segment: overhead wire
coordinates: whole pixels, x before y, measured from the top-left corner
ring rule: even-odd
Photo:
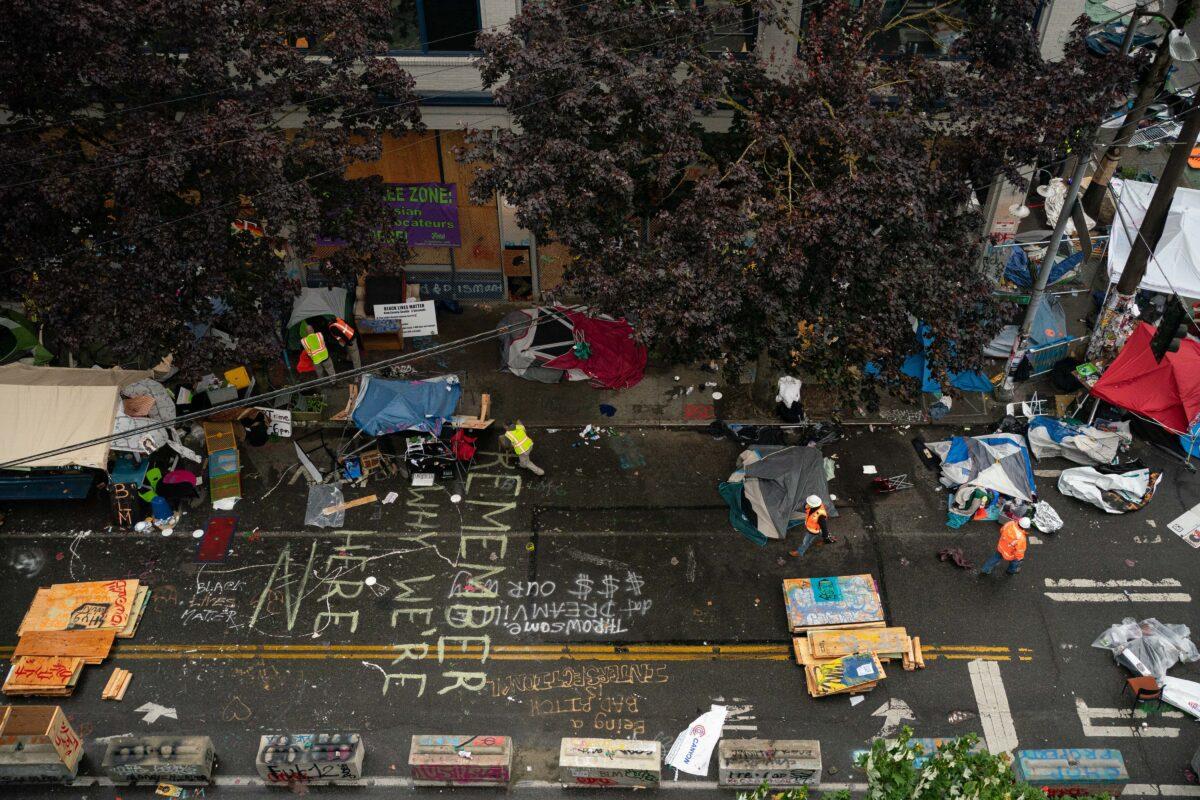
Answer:
[[[513,333],[523,332],[539,322],[536,316],[526,321],[485,331],[442,344],[432,346],[416,352],[396,356],[371,364],[346,370],[335,375],[305,381],[258,395],[217,404],[203,410],[181,415],[172,420],[165,420],[131,430],[94,438],[0,463],[0,468],[10,468],[30,462],[61,455],[128,437],[165,429],[204,419],[218,413],[259,405],[299,393],[321,388],[420,359],[443,354]],[[583,309],[583,304],[561,306],[562,310],[571,311]]]
[[[144,162],[171,155],[226,146],[247,141],[264,132],[270,132],[291,115],[306,109],[308,105],[336,98],[341,92],[314,97],[294,103],[290,109],[272,108],[235,116],[230,119],[245,122],[260,115],[283,111],[279,118],[258,129],[253,133],[216,142],[160,151],[147,156],[124,159],[67,172],[30,179],[0,186],[0,190],[11,189]],[[434,99],[452,99],[460,96],[458,91],[449,91],[441,94],[423,95],[415,97],[411,100],[384,106],[375,102],[355,113],[339,114],[338,122],[369,114],[395,110],[409,106],[416,106]],[[669,11],[645,19],[591,33],[565,38],[563,42],[571,42],[588,36],[609,34],[643,25],[648,21],[676,15],[674,11]],[[146,136],[118,140],[115,144],[135,144],[169,136],[185,135],[203,128],[205,123],[202,119],[192,130],[179,131],[172,129]],[[81,152],[51,154],[30,159],[0,164],[0,169],[68,158],[78,158]],[[448,65],[421,73],[420,78],[425,79],[442,73],[470,69],[473,65],[469,63]],[[407,72],[402,77],[367,85],[364,90],[378,89],[398,83],[408,76]],[[548,72],[574,62],[575,58],[565,60],[529,74]],[[374,56],[371,58],[389,58],[392,56]]]
[[[102,112],[85,119],[102,119],[112,116],[118,116],[135,111],[209,96],[226,91],[225,87],[185,96],[164,99],[126,108],[116,109],[110,112]],[[77,119],[73,117],[48,122],[20,129],[0,131],[0,136],[4,136],[55,127],[75,121]],[[371,58],[402,58],[429,55],[427,53],[394,52],[390,49],[383,53],[370,55]],[[459,38],[458,33],[425,41],[424,46]],[[481,27],[478,32],[493,32],[507,26],[510,21],[506,21],[495,25]],[[563,10],[570,10],[590,5],[595,0],[585,0],[567,7]],[[324,65],[324,61],[312,65],[313,70]],[[315,60],[321,60],[321,56],[311,56]],[[262,111],[255,113],[267,113]],[[457,64],[454,68],[459,68]],[[265,111],[277,110],[269,109]]]
[[[237,200],[222,203],[181,216],[140,228],[136,234],[142,234],[235,207],[239,208],[246,204],[240,196]],[[251,206],[255,199],[273,194],[328,175],[339,170],[344,170],[344,166],[337,166],[288,182],[277,184],[248,196]],[[61,259],[133,237],[135,233],[124,233],[94,242],[86,243],[65,252],[46,257],[46,259]],[[553,101],[578,90],[591,89],[604,81],[602,76],[586,87],[572,86],[559,93],[506,110],[510,113]],[[653,41],[631,48],[621,48],[622,53],[631,53],[687,37],[690,33]],[[387,155],[393,156],[404,151],[413,149],[422,145],[421,140],[390,149],[385,145],[381,148],[380,159]],[[486,122],[491,118],[489,114],[473,121]],[[466,122],[463,127],[470,128],[472,123]],[[748,27],[740,31],[748,32]]]

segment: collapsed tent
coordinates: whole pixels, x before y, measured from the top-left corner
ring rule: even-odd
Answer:
[[[1131,442],[1128,423],[1118,423],[1113,431],[1101,430],[1092,426],[1071,423],[1044,416],[1035,416],[1029,423],[1027,434],[1030,448],[1037,459],[1060,456],[1080,464],[1111,464],[1115,462],[1120,451]]]
[[[1140,284],[1140,289],[1195,298],[1200,297],[1200,190],[1180,188],[1175,191],[1164,227],[1145,275]],[[1107,266],[1110,282],[1117,282],[1132,250],[1131,243],[1141,226],[1157,184],[1113,178],[1110,184],[1117,197],[1118,214],[1114,219],[1107,257]]]
[[[1059,297],[1047,294],[1035,310],[1030,332],[1030,343],[1032,347],[1041,347],[1068,339],[1065,311]],[[1008,358],[1012,353],[1020,329],[1019,325],[1006,325],[984,348],[984,355],[997,358]]]
[[[626,321],[559,308],[536,307],[512,312],[501,319],[497,329],[500,333],[502,368],[526,379],[549,383],[564,380],[589,380],[597,387],[615,389],[632,387],[642,380],[647,362],[647,349],[635,341],[632,328]]]
[[[1138,510],[1150,502],[1163,473],[1143,468],[1136,468],[1123,472],[1102,472],[1093,467],[1078,467],[1065,470],[1059,476],[1058,489],[1063,494],[1089,503],[1110,514],[1118,514]]]
[[[350,418],[360,430],[371,436],[378,436],[408,430],[414,430],[439,435],[445,422],[453,416],[462,391],[456,376],[447,376],[421,381],[385,380],[368,375],[363,378]]]
[[[114,432],[121,388],[150,376],[148,372],[139,371],[37,367],[20,364],[0,366],[0,407],[6,410],[0,422],[0,463],[23,459],[29,456],[108,436]],[[55,467],[78,466],[106,470],[111,445],[105,442],[55,455],[26,461],[20,467]]]
[[[1183,341],[1178,352],[1166,354],[1161,363],[1157,361],[1150,349],[1150,342],[1157,329],[1142,322],[1129,337],[1121,351],[1090,390],[1092,395],[1113,405],[1154,421],[1184,439],[1185,449],[1193,441],[1187,434],[1200,418],[1200,343],[1189,339]]]
[[[1006,433],[996,433],[988,435],[969,438],[957,436],[949,440],[929,443],[928,447],[941,459],[942,482],[946,487],[974,486],[993,491],[1004,496],[1031,502],[1035,499],[1036,490],[1031,459],[1023,437]]]
[[[744,450],[738,457],[736,470],[727,481],[720,484],[719,492],[728,505],[730,521],[734,528],[756,544],[765,545],[769,539],[783,539],[788,529],[803,522],[806,497],[813,495],[820,496],[831,518],[838,515],[829,494],[822,453],[815,447],[769,446],[763,445]]]

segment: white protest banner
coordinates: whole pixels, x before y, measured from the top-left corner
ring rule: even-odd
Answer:
[[[374,305],[374,316],[379,319],[399,319],[401,322],[403,337],[409,337],[428,336],[437,335],[438,330],[434,305],[434,301],[419,301],[403,303],[381,304]]]
[[[726,714],[726,706],[712,705],[709,711],[694,720],[676,739],[665,760],[667,764],[687,773],[700,776],[707,776],[712,753],[722,735]]]

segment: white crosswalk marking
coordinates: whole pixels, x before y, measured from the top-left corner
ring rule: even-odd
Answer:
[[[1053,579],[1048,578],[1044,581],[1047,589],[1118,590],[1114,591],[1045,591],[1044,595],[1055,602],[1098,602],[1121,603],[1144,602],[1148,603],[1191,602],[1191,595],[1184,592],[1154,591],[1132,591],[1136,590],[1181,588],[1180,580],[1170,578],[1154,579],[1118,579],[1100,580],[1076,578]]]
[[[988,751],[995,754],[1012,752],[1019,745],[1013,720],[1001,675],[999,662],[977,659],[968,663],[971,682],[979,712]]]
[[[1147,713],[1130,709],[1106,708],[1090,708],[1083,699],[1077,697],[1075,701],[1077,711],[1085,736],[1094,737],[1131,738],[1135,737],[1176,738],[1179,734],[1179,729],[1172,727],[1142,726],[1142,720],[1146,719]],[[1095,725],[1092,720],[1125,720],[1138,723],[1134,725]],[[1154,716],[1175,719],[1184,717],[1181,712],[1161,711]]]

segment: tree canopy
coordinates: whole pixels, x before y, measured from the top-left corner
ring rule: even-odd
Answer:
[[[405,251],[376,237],[386,220],[377,178],[343,179],[348,163],[380,157],[382,135],[420,125],[411,78],[390,60],[371,57],[384,50],[390,16],[388,0],[248,0],[232,3],[59,0],[13,0],[0,6],[0,83],[7,88],[0,107],[0,202],[5,209],[0,270],[14,281],[28,310],[65,349],[102,347],[109,362],[146,364],[171,353],[186,370],[195,374],[278,353],[278,323],[297,287],[287,274],[287,259],[307,257],[318,235],[346,242],[324,268],[341,281],[367,268],[389,272],[404,263]],[[210,327],[229,335],[196,337]]]
[[[914,324],[924,322],[930,367],[936,376],[981,364],[981,350],[999,324],[991,277],[977,269],[983,221],[976,202],[1000,172],[1019,180],[1018,168],[1076,147],[1128,78],[1128,65],[1088,55],[1078,28],[1061,63],[1043,62],[1033,27],[1035,0],[968,0],[950,17],[943,6],[924,12],[885,14],[885,0],[811,2],[795,38],[796,58],[774,63],[714,48],[743,4],[625,1],[582,5],[566,0],[525,4],[507,31],[481,35],[483,76],[514,117],[513,129],[478,141],[472,157],[487,162],[475,190],[500,192],[516,204],[521,224],[567,245],[575,256],[566,272],[566,290],[609,312],[627,315],[645,340],[681,361],[725,355],[734,371],[765,349],[783,368],[803,370],[849,399],[873,400],[880,389],[914,391],[899,371],[906,357],[921,349]],[[933,24],[959,31],[948,61],[884,53],[878,44],[901,28]],[[787,26],[786,4],[747,1],[769,22]]]

